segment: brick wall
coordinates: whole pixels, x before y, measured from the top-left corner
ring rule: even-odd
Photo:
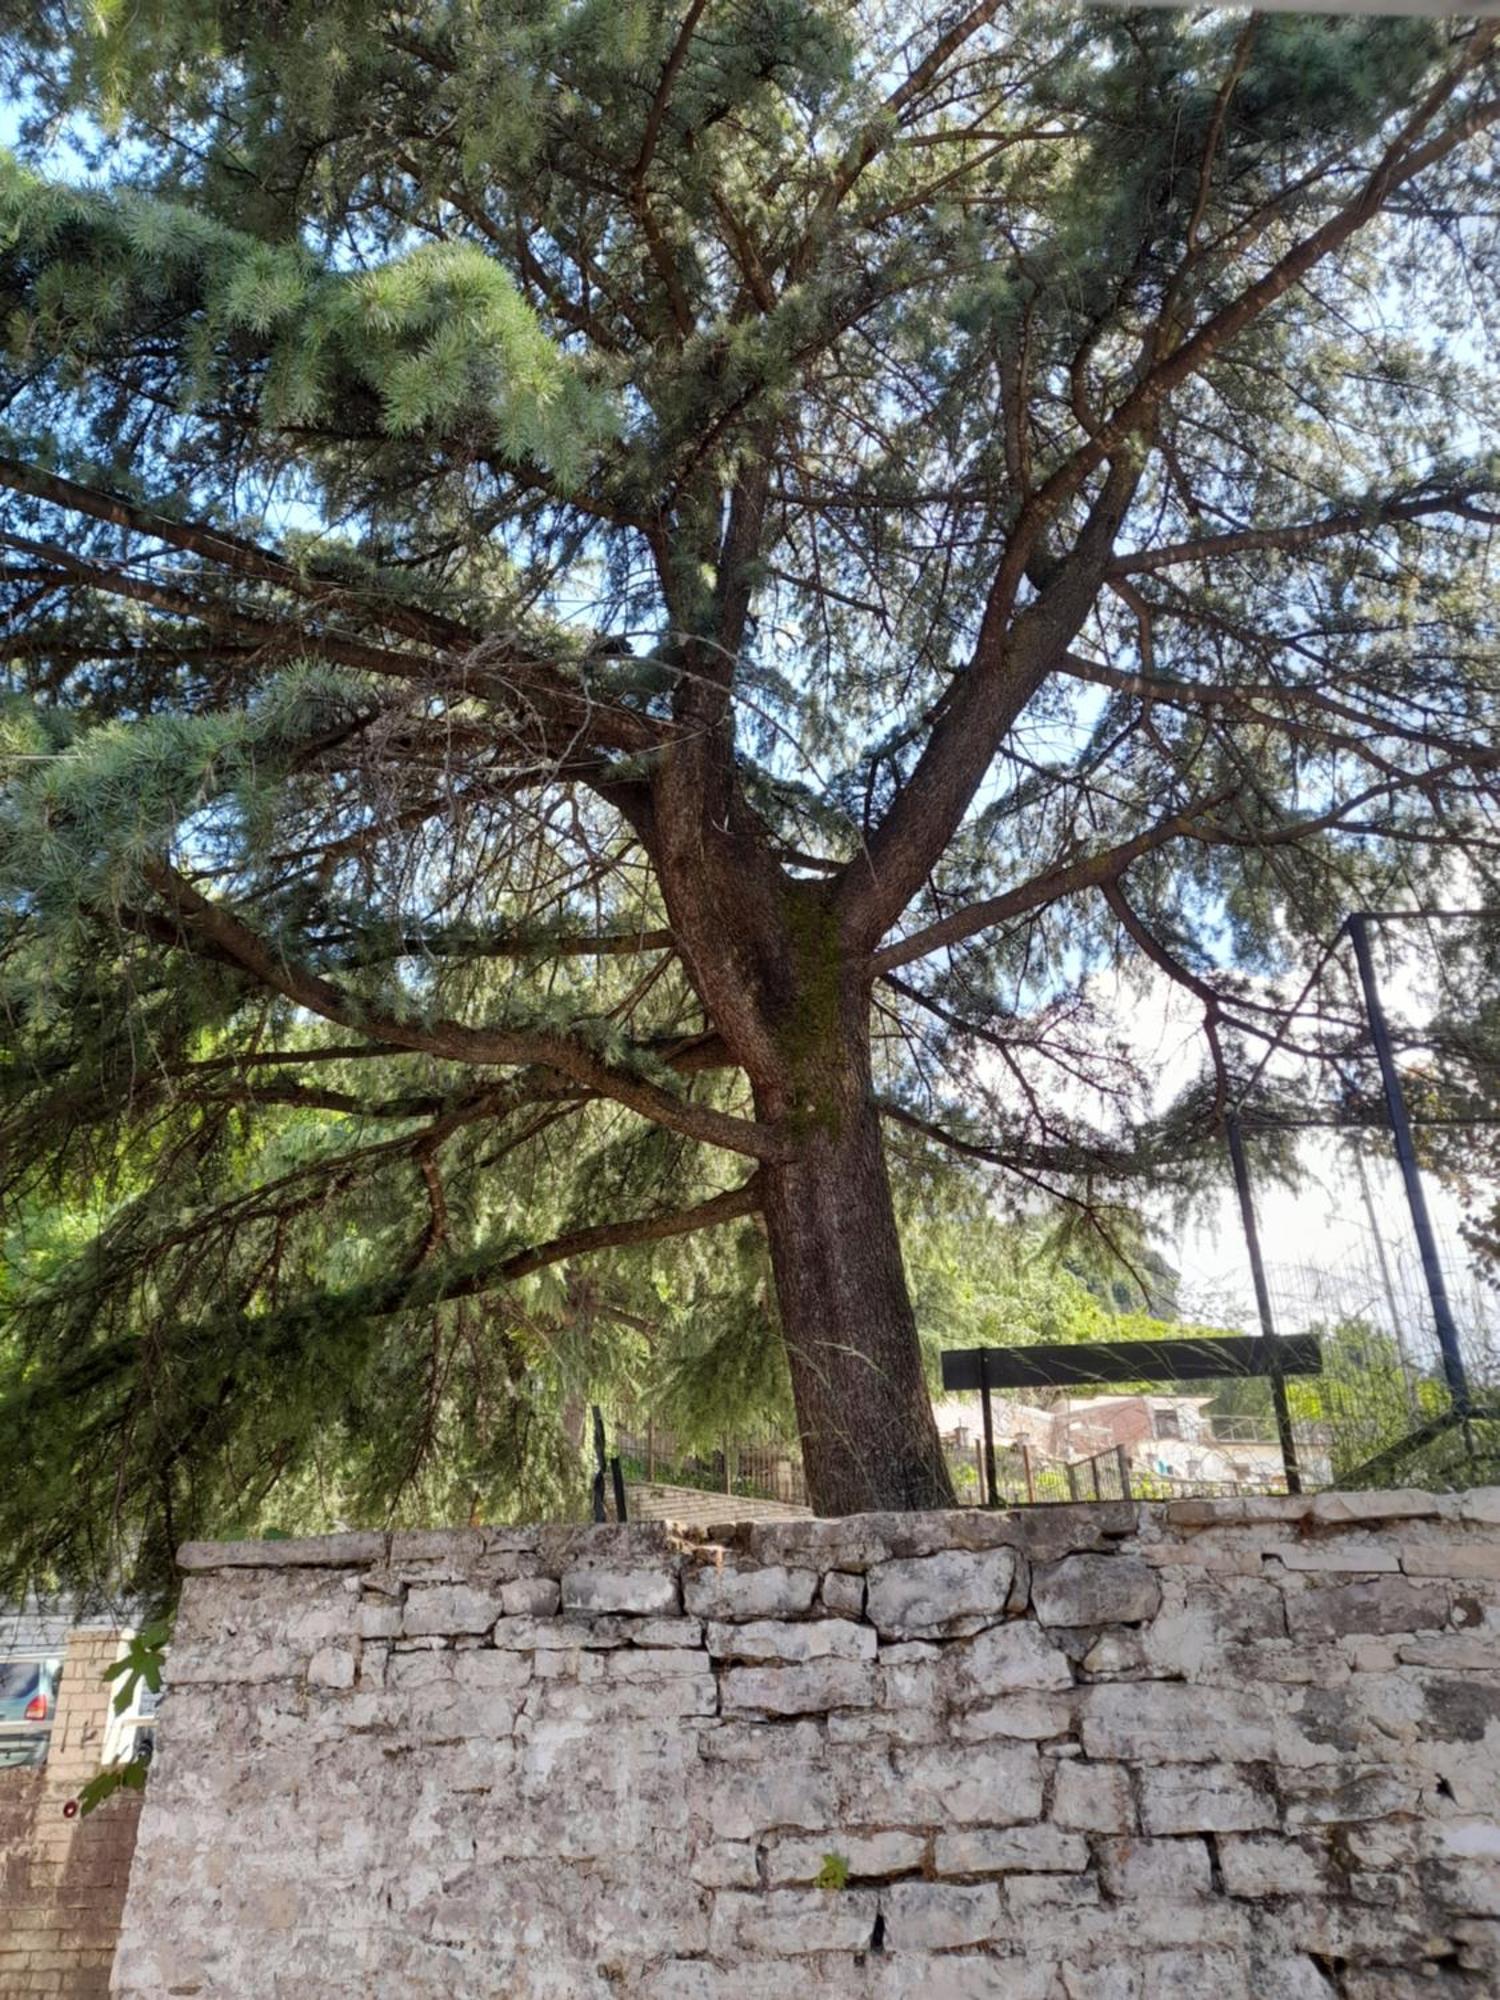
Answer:
[[[754,1525],[715,1541],[646,1527],[374,1535],[189,1549],[162,1749],[151,1777],[115,1979],[119,2000],[330,2000],[396,1993],[411,2000],[1232,2000],[1489,2000],[1500,1988],[1500,1491],[1085,1506]]]
[[[65,1663],[48,1762],[41,1769],[0,1769],[0,2000],[45,1994],[71,2000],[100,2000],[106,1995],[139,1819],[140,1795],[120,1794],[87,1818],[64,1816],[64,1807],[99,1768],[110,1697],[102,1672],[122,1651],[118,1634],[81,1629],[68,1635],[64,1648]]]

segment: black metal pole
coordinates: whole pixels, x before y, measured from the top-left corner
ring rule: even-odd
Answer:
[[[593,1438],[596,1466],[592,1484],[592,1508],[593,1518],[596,1523],[603,1523],[607,1518],[605,1504],[606,1452],[604,1424],[601,1409],[597,1405],[592,1408]]]
[[[1470,1395],[1455,1321],[1447,1295],[1443,1271],[1418,1166],[1409,1119],[1377,983],[1370,946],[1367,915],[1351,914],[1346,925],[1354,952],[1392,1128],[1392,1132],[1427,1287],[1444,1368],[1456,1415],[1466,1417],[1470,1407]]]
[[[988,1350],[982,1347],[979,1351],[979,1362],[986,1477],[988,1490],[986,1504],[991,1507],[998,1507],[999,1503],[991,1393],[988,1366]]]
[[[1251,1264],[1259,1318],[1267,1356],[1275,1362],[1279,1349],[1259,1238],[1243,1138],[1237,1116],[1230,1114],[1226,1121],[1227,1138],[1249,1260]],[[1301,1493],[1302,1485],[1283,1374],[1279,1366],[1273,1366],[1270,1376],[1275,1416],[1288,1493]]]

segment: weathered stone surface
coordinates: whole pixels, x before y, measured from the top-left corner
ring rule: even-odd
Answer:
[[[946,1550],[931,1555],[879,1563],[869,1572],[866,1613],[882,1638],[919,1639],[966,1634],[1003,1618],[1016,1574],[1016,1554],[1006,1547],[985,1551]]]
[[[1089,1846],[1080,1834],[1044,1824],[1032,1826],[1005,1828],[977,1828],[938,1837],[935,1848],[935,1869],[939,1876],[972,1876],[1013,1872],[1082,1872],[1089,1864]]]
[[[823,1578],[819,1596],[824,1607],[834,1615],[857,1618],[863,1614],[865,1595],[865,1578],[852,1572],[832,1571]]]
[[[1403,1542],[1398,1551],[1400,1567],[1409,1577],[1440,1577],[1458,1580],[1475,1579],[1500,1580],[1500,1550],[1484,1536],[1466,1540],[1415,1544]]]
[[[395,1638],[402,1631],[402,1610],[398,1604],[386,1602],[359,1605],[356,1628],[361,1638],[375,1640]]]
[[[665,1617],[661,1618],[645,1618],[631,1622],[627,1632],[631,1642],[637,1646],[657,1647],[698,1647],[704,1644],[704,1628],[701,1620],[687,1617]]]
[[[1078,1758],[1059,1763],[1053,1785],[1051,1820],[1056,1826],[1085,1832],[1120,1833],[1132,1831],[1135,1824],[1135,1811],[1128,1768],[1124,1765],[1093,1763]]]
[[[1036,1625],[1029,1621],[1015,1620],[992,1628],[944,1650],[944,1684],[953,1699],[968,1700],[1019,1690],[1055,1690],[1072,1687],[1074,1676],[1069,1660]],[[890,1649],[882,1649],[882,1659],[889,1658]]]
[[[565,1569],[561,1579],[561,1600],[564,1610],[609,1614],[664,1615],[680,1610],[678,1577],[670,1571],[643,1569],[580,1568]]]
[[[798,1665],[730,1668],[720,1682],[724,1714],[754,1712],[769,1715],[798,1715],[851,1707],[866,1708],[875,1702],[877,1691],[876,1673],[872,1665],[849,1659],[829,1658]]]
[[[1082,1745],[1088,1756],[1170,1762],[1254,1761],[1272,1756],[1275,1736],[1272,1718],[1263,1699],[1256,1694],[1160,1682],[1096,1684],[1079,1694]]]
[[[375,1538],[352,1560],[258,1544],[251,1560],[191,1573],[171,1663],[170,1745],[148,1787],[117,2000],[194,1988],[202,2000],[343,2000],[395,1991],[413,2000],[1094,2000],[1398,2000],[1408,1990],[1474,2000],[1500,1989],[1500,1593],[1486,1568],[1500,1522],[1459,1498],[1403,1495],[891,1517],[728,1530],[718,1547],[649,1529],[487,1530]]]
[[[548,1577],[535,1577],[514,1580],[503,1584],[500,1592],[502,1611],[506,1617],[525,1616],[547,1618],[557,1613],[560,1603],[560,1585],[555,1579]]]
[[[1040,1743],[1065,1734],[1073,1727],[1073,1701],[1068,1694],[1021,1691],[973,1706],[954,1708],[949,1726],[953,1737],[962,1742],[974,1742],[996,1737],[1011,1737]]]
[[[998,1889],[992,1884],[964,1886],[932,1882],[898,1882],[882,1894],[881,1908],[886,1920],[886,1947],[895,1951],[942,1950],[984,1942],[1000,1928],[1001,1908]]]
[[[1442,1502],[1432,1494],[1412,1489],[1330,1491],[1313,1496],[1309,1510],[1310,1518],[1321,1525],[1367,1524],[1405,1519],[1437,1517],[1442,1513]]]
[[[314,1654],[308,1666],[307,1677],[310,1685],[332,1689],[345,1689],[354,1686],[358,1662],[356,1654],[351,1650],[339,1648],[325,1648]]]
[[[757,1896],[724,1892],[715,1896],[711,1940],[717,1949],[762,1954],[772,1957],[799,1956],[830,1951],[849,1952],[869,1948],[878,1909],[873,1891],[849,1889],[835,1894],[818,1890],[778,1889]]]
[[[1219,1843],[1219,1856],[1225,1889],[1230,1895],[1258,1899],[1297,1895],[1319,1896],[1325,1893],[1331,1873],[1327,1848],[1307,1839],[1286,1838],[1271,1834],[1226,1835]]]
[[[1321,1539],[1295,1543],[1287,1542],[1274,1544],[1263,1551],[1265,1558],[1295,1572],[1357,1572],[1398,1573],[1401,1565],[1396,1548],[1377,1536],[1342,1536],[1335,1539]]]
[[[1162,1595],[1158,1578],[1146,1563],[1126,1555],[1073,1554],[1054,1564],[1037,1564],[1032,1576],[1032,1602],[1036,1617],[1044,1625],[1069,1627],[1142,1622],[1153,1618],[1161,1607]]]
[[[877,1636],[871,1627],[843,1619],[826,1618],[795,1623],[775,1620],[760,1620],[738,1623],[710,1622],[707,1628],[707,1648],[712,1657],[737,1661],[801,1663],[824,1658],[870,1661],[877,1655]]]
[[[766,1880],[773,1886],[816,1884],[830,1864],[847,1869],[848,1878],[857,1882],[897,1876],[922,1869],[930,1844],[924,1834],[897,1831],[870,1833],[840,1833],[836,1839],[783,1838],[772,1841],[765,1851]]]
[[[691,1616],[721,1621],[796,1617],[809,1611],[820,1582],[816,1574],[806,1570],[794,1571],[775,1564],[760,1568],[742,1568],[728,1561],[686,1568],[683,1579],[684,1607]]]
[[[1141,1826],[1146,1833],[1159,1836],[1255,1829],[1274,1826],[1278,1819],[1277,1801],[1257,1778],[1258,1774],[1231,1765],[1207,1764],[1142,1769],[1138,1774]]]
[[[411,1637],[477,1634],[489,1631],[501,1614],[502,1606],[499,1593],[475,1589],[461,1583],[411,1588],[406,1599],[402,1623],[403,1635]]]
[[[345,1570],[381,1563],[386,1559],[388,1536],[373,1532],[354,1532],[319,1537],[217,1542],[191,1542],[179,1546],[176,1558],[178,1569],[187,1574],[236,1569],[314,1567]]]
[[[1166,1838],[1111,1838],[1098,1843],[1101,1882],[1110,1895],[1123,1899],[1184,1899],[1209,1894],[1212,1884],[1209,1851],[1202,1837]]]

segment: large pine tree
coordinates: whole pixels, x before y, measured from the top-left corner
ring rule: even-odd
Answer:
[[[1117,1159],[1082,1125],[1078,1079],[1107,1098],[1126,1071],[1088,1009],[1089,972],[1138,952],[1200,999],[1219,1069],[1179,1118],[1178,1147],[1212,1130],[1233,1084],[1231,1041],[1274,1033],[1265,980],[1298,980],[1348,905],[1494,873],[1496,673],[1489,546],[1496,524],[1496,25],[849,1],[146,0],[0,7],[0,48],[21,132],[0,170],[0,608],[4,615],[5,1189],[13,1220],[73,1205],[11,1279],[8,1434],[68,1412],[68,1479],[100,1486],[129,1457],[148,1536],[190,1520],[205,1457],[287,1380],[333,1397],[447,1304],[491,1300],[535,1271],[756,1216],[767,1251],[812,1497],[822,1511],[941,1504],[951,1496],[925,1389],[886,1157],[893,1134],[1032,1176]]]

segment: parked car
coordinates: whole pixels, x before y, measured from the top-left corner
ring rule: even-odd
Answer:
[[[56,1710],[62,1663],[61,1657],[36,1654],[0,1657],[0,1767],[44,1763]]]

